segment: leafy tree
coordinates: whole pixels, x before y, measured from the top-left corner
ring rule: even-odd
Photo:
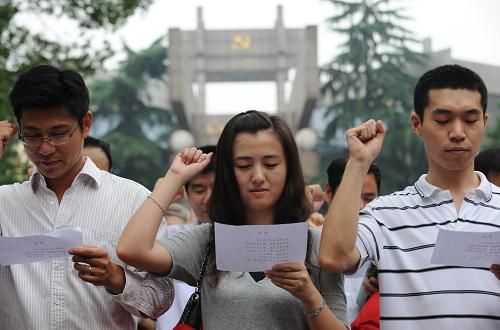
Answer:
[[[498,147],[500,144],[500,117],[499,115],[496,119],[495,128],[492,130],[488,132],[486,141],[485,145],[483,149],[494,147]],[[497,104],[497,108],[496,110],[500,109],[500,103]]]
[[[164,173],[169,160],[168,136],[176,126],[176,119],[172,112],[158,107],[152,106],[149,101],[148,87],[152,81],[164,82],[167,68],[165,63],[166,55],[165,38],[160,38],[148,48],[139,52],[134,52],[126,47],[127,57],[112,78],[105,80],[97,80],[91,84],[92,101],[95,108],[96,123],[101,123],[101,135],[111,145],[116,171],[119,175],[132,179],[152,189],[157,178]],[[99,135],[98,128],[93,134]]]
[[[145,8],[151,4],[152,0],[120,0],[108,1],[86,0],[77,1],[71,0],[41,0],[33,1],[11,0],[0,0],[0,118],[14,120],[8,101],[8,94],[16,76],[20,73],[33,66],[48,63],[62,67],[75,69],[84,74],[89,74],[102,67],[102,62],[112,54],[109,43],[105,42],[97,49],[91,46],[95,32],[99,30],[109,31],[117,28],[132,14],[139,8]],[[73,42],[63,43],[56,40],[52,40],[42,33],[34,33],[22,24],[22,15],[29,15],[30,20],[66,18],[77,25],[81,35]],[[0,161],[0,184],[10,183],[24,178],[24,171],[21,159],[16,151],[15,143],[12,143]]]
[[[383,172],[383,191],[391,191],[404,187],[426,168],[424,148],[411,131],[409,117],[412,107],[412,93],[416,78],[411,73],[414,68],[425,61],[424,55],[411,50],[410,46],[416,42],[411,33],[400,24],[409,18],[401,14],[402,9],[393,7],[390,0],[357,0],[353,1],[329,0],[339,12],[328,19],[332,29],[346,37],[346,41],[341,45],[340,52],[332,61],[321,69],[325,82],[322,86],[323,94],[333,100],[324,118],[329,121],[325,133],[326,139],[331,141],[340,130],[355,126],[370,118],[382,119],[389,130],[382,150],[377,161]]]

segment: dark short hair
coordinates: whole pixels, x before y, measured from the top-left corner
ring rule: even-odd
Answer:
[[[348,159],[348,157],[342,157],[333,159],[327,169],[328,179],[328,183],[330,187],[332,193],[334,193],[340,184],[343,176]],[[379,168],[376,164],[372,163],[369,168],[368,174],[373,174],[375,178],[377,186],[377,191],[380,195],[381,181],[381,172]]]
[[[83,119],[89,109],[89,93],[86,85],[82,77],[78,72],[71,70],[61,70],[53,66],[47,65],[41,65],[33,68],[21,74],[16,81],[10,93],[10,102],[17,120],[20,123],[24,111],[35,109],[38,111],[56,107],[63,107],[72,116],[76,118],[81,128],[83,128]]]
[[[311,213],[311,206],[305,194],[305,183],[300,162],[299,153],[291,130],[282,118],[259,111],[251,110],[239,114],[233,117],[225,126],[217,144],[215,182],[209,209],[210,219],[224,224],[239,225],[244,224],[244,209],[234,171],[233,152],[234,142],[238,134],[243,133],[255,134],[261,131],[270,130],[276,135],[283,149],[286,160],[287,172],[284,190],[276,204],[274,218],[279,223],[304,222]]]
[[[113,166],[113,164],[110,144],[102,140],[89,136],[84,139],[84,149],[85,147],[92,148],[98,148],[102,150],[105,154],[108,160],[109,165],[109,169],[111,170]]]
[[[414,110],[422,121],[424,117],[424,109],[429,105],[429,91],[435,89],[463,89],[480,92],[481,100],[481,105],[485,114],[488,100],[487,89],[483,81],[479,75],[473,71],[459,65],[454,64],[452,65],[443,65],[426,72],[425,74],[420,77],[415,87],[414,94]]]
[[[215,165],[216,159],[215,161],[216,150],[216,146],[214,145],[207,145],[198,147],[203,153],[207,154],[212,152],[213,154],[211,159],[209,163],[198,175],[204,175],[210,173],[215,172]],[[187,194],[188,188],[192,180],[186,182],[184,186]]]
[[[500,147],[496,147],[481,151],[475,158],[474,163],[474,169],[483,173],[489,178],[490,175],[500,173]]]

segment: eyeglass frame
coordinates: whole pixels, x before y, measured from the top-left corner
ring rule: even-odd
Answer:
[[[46,140],[51,146],[55,146],[64,145],[68,143],[69,143],[70,138],[72,137],[79,125],[77,124],[74,129],[69,132],[63,134],[59,134],[53,135],[46,137],[39,137],[20,135],[22,134],[18,133],[19,138],[23,144],[24,145],[28,147],[39,147],[43,145],[43,141]],[[25,140],[26,138],[37,139],[37,144],[27,144]],[[53,139],[55,138],[54,137],[58,138],[63,139],[64,142],[61,143],[59,142],[54,143],[54,141],[58,141]]]

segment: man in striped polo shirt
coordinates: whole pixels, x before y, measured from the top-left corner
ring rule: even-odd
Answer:
[[[324,226],[320,252],[320,263],[326,270],[352,272],[370,259],[378,266],[381,303],[381,329],[500,329],[500,283],[497,265],[488,268],[435,265],[430,262],[439,229],[480,232],[500,231],[500,189],[490,183],[482,173],[474,171],[474,156],[478,153],[487,122],[487,90],[481,78],[471,70],[457,65],[445,65],[425,73],[415,86],[414,101],[415,113],[411,114],[412,130],[422,139],[425,146],[429,169],[417,182],[402,191],[378,198],[359,212],[358,198],[364,177],[370,165],[379,153],[386,133],[381,121],[370,120],[345,132],[350,155],[341,184],[329,209]]]

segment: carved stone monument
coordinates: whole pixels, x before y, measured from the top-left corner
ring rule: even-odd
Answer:
[[[230,115],[207,115],[205,105],[206,96],[205,85],[209,82],[231,82],[272,81],[276,83],[277,114],[285,119],[294,131],[307,126],[319,95],[319,78],[317,58],[317,26],[308,26],[302,29],[288,29],[284,27],[282,7],[278,5],[278,11],[275,27],[270,29],[205,30],[201,7],[197,11],[197,29],[193,31],[182,31],[177,28],[169,28],[169,91],[170,101],[179,121],[179,128],[188,130],[193,134],[196,145],[215,143]],[[285,99],[285,84],[289,79],[293,86],[289,99]]]

